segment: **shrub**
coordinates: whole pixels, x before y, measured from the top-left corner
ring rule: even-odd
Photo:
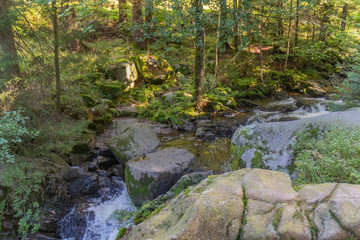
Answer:
[[[360,128],[345,128],[344,126],[340,126],[325,128],[315,127],[311,126],[305,131],[298,135],[297,141],[294,147],[294,163],[298,172],[298,177],[293,182],[298,185],[309,183],[321,183],[330,182],[360,184]]]

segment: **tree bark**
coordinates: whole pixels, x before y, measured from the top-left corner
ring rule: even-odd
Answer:
[[[233,0],[233,9],[234,15],[233,13],[234,27],[233,35],[234,37],[234,47],[236,52],[238,51],[239,43],[239,25],[238,23],[239,19],[238,15],[239,17],[239,0]]]
[[[295,47],[298,45],[298,41],[299,29],[299,6],[300,0],[296,0],[296,12],[295,27],[295,39],[294,43]]]
[[[341,21],[341,30],[344,31],[345,31],[346,27],[346,22],[348,10],[348,5],[346,2],[343,7]]]
[[[127,19],[127,15],[125,10],[126,4],[126,0],[118,0],[119,16],[119,23],[122,23],[126,21]]]
[[[194,98],[195,102],[198,102],[202,94],[202,87],[204,78],[205,68],[205,33],[203,23],[203,0],[194,0],[195,16],[195,67],[194,76],[195,90],[195,94]]]
[[[141,50],[145,50],[146,48],[146,44],[144,40],[143,32],[142,27],[143,23],[142,10],[142,0],[132,0],[132,22],[133,26],[132,39],[134,44],[138,46]]]
[[[11,76],[16,76],[20,77],[21,73],[19,64],[15,40],[11,21],[8,17],[10,4],[9,0],[0,0],[0,49],[5,57],[8,64],[6,70],[6,75]],[[22,87],[23,83],[22,81],[18,83],[18,87]]]
[[[328,26],[330,20],[329,15],[330,14],[329,12],[331,8],[331,5],[328,3],[324,3],[322,12],[323,14],[321,19],[320,30],[320,40],[324,42],[326,42]]]
[[[292,20],[292,12],[293,4],[293,0],[291,0],[290,3],[290,14],[288,27],[287,36],[287,51],[285,61],[284,68],[284,72],[286,72],[290,50],[290,36]]]
[[[279,12],[277,15],[277,20],[278,24],[277,29],[277,35],[280,40],[283,37],[284,31],[282,16],[281,12],[280,14]],[[278,8],[281,9],[283,8],[283,3],[281,1],[278,4]]]
[[[59,54],[59,34],[58,23],[57,2],[58,1],[54,0],[52,3],[53,18],[52,20],[53,24],[54,42],[54,61],[55,67],[56,87],[56,107],[59,112],[60,110],[60,106],[61,102],[60,101],[61,95],[60,76]]]
[[[153,23],[154,5],[154,1],[152,0],[145,0],[145,30],[146,36],[144,37],[148,40],[146,40],[146,44],[149,44],[149,40],[151,39],[153,30]]]

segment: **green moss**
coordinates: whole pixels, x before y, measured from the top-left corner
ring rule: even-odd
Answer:
[[[104,96],[111,99],[115,99],[120,96],[123,91],[126,87],[125,84],[118,82],[97,82],[96,84],[103,95]]]
[[[154,182],[154,178],[148,177],[148,175],[147,174],[143,175],[141,179],[137,180],[133,177],[129,169],[128,165],[126,165],[125,172],[125,180],[129,195],[134,204],[134,205],[139,206],[143,202],[152,198],[153,194],[151,191],[152,185],[157,184],[155,183]]]
[[[79,95],[83,100],[86,106],[89,107],[93,107],[97,104],[96,103],[95,99],[91,96],[87,94],[79,94]]]
[[[126,230],[126,228],[122,228],[118,233],[116,239],[120,239],[124,237],[126,233],[127,228]]]
[[[255,155],[251,162],[251,167],[254,168],[265,168],[265,165],[262,158],[263,156],[263,154],[259,151],[257,151],[253,154]]]
[[[279,227],[280,223],[283,210],[283,207],[279,207],[276,212],[274,216],[273,225],[276,230]]]
[[[234,171],[240,168],[245,168],[246,166],[246,162],[241,158],[245,151],[251,149],[252,147],[252,145],[251,144],[247,144],[244,146],[237,147],[236,145],[232,144],[231,147],[231,157],[232,155],[231,164],[232,170]]]
[[[94,139],[94,134],[86,133],[88,134],[82,134],[76,141],[76,143],[72,149],[72,153],[80,154],[85,153],[89,153],[91,150],[91,146],[90,148],[91,143]]]

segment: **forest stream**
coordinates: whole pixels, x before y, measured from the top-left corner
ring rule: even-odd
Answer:
[[[192,171],[212,171],[213,175],[231,171],[230,165],[231,157],[230,151],[231,137],[234,132],[239,126],[246,125],[256,122],[272,122],[287,121],[327,114],[327,109],[329,101],[323,98],[308,98],[297,95],[279,101],[275,101],[271,99],[266,99],[255,101],[258,107],[246,112],[236,112],[219,116],[214,116],[210,119],[198,120],[196,133],[176,130],[167,130],[159,133],[158,136],[161,142],[160,149],[171,147],[176,147],[186,149],[195,155],[196,159],[192,167]],[[119,223],[115,217],[125,212],[130,212],[136,210],[130,199],[123,179],[119,177],[111,177],[109,189],[100,198],[94,198],[84,199],[81,203],[77,203],[65,217],[60,222],[58,229],[59,234],[63,240],[83,239],[86,240],[111,240],[115,239],[119,230],[123,227],[128,227],[132,225],[132,219]],[[214,131],[216,135],[216,140],[208,141],[205,134],[204,139],[199,139],[199,135],[202,131],[198,127],[205,126],[204,132]],[[105,138],[100,136],[97,139],[97,145],[102,145]]]

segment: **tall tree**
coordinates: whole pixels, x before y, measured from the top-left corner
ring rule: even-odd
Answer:
[[[343,6],[341,20],[341,30],[344,31],[345,31],[346,27],[346,23],[348,11],[348,5],[346,2]]]
[[[289,19],[287,35],[287,49],[285,61],[284,68],[284,72],[285,72],[287,68],[291,45],[290,36],[292,21],[293,1],[294,0],[290,0],[289,18]]]
[[[234,41],[233,39],[234,43],[235,51],[238,51],[239,43],[239,9],[240,11],[239,6],[240,8],[239,0],[233,0],[233,15],[234,27],[233,25],[234,31],[233,30]]]
[[[133,26],[132,37],[133,43],[137,45],[141,50],[145,50],[146,48],[146,44],[144,40],[144,36],[142,28],[141,30],[143,24],[142,7],[142,0],[132,0],[132,22]]]
[[[193,5],[195,6],[193,6],[195,10],[194,12],[195,16],[195,69],[194,73],[195,93],[195,100],[197,103],[202,94],[202,85],[204,80],[205,66],[205,32],[203,24],[203,0],[194,0]]]
[[[12,27],[12,21],[9,15],[10,0],[0,0],[0,50],[6,58],[7,63],[6,71],[7,75],[12,76],[20,76],[20,69],[19,65],[15,39]],[[18,82],[20,88],[23,82]]]
[[[59,54],[59,36],[58,17],[58,11],[57,2],[58,1],[54,0],[52,2],[52,20],[53,24],[54,42],[54,61],[55,67],[56,87],[56,107],[59,111],[60,109],[61,87],[60,84],[60,73]]]
[[[119,16],[119,23],[122,23],[126,21],[127,19],[127,15],[125,10],[126,4],[126,0],[118,0]]]
[[[298,40],[299,30],[299,10],[300,0],[296,0],[296,9],[295,24],[295,38],[294,42],[295,48],[298,44]]]
[[[153,32],[153,24],[154,6],[154,0],[145,0],[145,31],[146,45],[149,43],[149,39],[150,39]]]

